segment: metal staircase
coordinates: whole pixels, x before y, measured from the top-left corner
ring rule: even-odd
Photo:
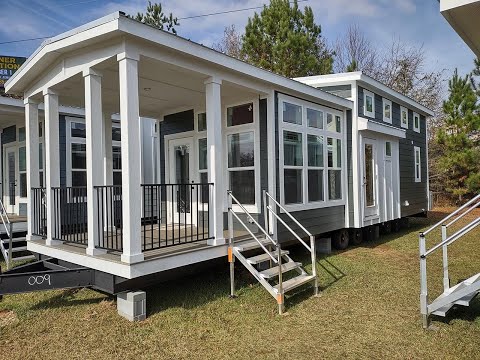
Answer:
[[[229,243],[228,258],[230,263],[231,297],[235,297],[234,276],[234,266],[235,258],[239,260],[266,290],[276,299],[281,315],[284,311],[284,294],[308,283],[313,283],[314,295],[318,295],[318,282],[316,270],[315,238],[287,211],[264,190],[263,195],[265,228],[260,225],[234,196],[231,191],[227,191],[229,200],[228,213]],[[294,261],[289,255],[288,251],[282,249],[279,240],[268,231],[270,215],[284,225],[292,234],[311,254],[312,270],[310,274],[304,269],[302,263]],[[253,240],[239,243],[234,243],[233,218],[235,218],[250,235]],[[276,212],[278,206],[308,237],[310,241],[310,246],[295,232],[287,224]],[[259,229],[261,235],[255,235],[240,217],[233,209],[234,202],[246,216],[250,222]]]
[[[476,228],[480,223],[480,217],[476,217],[458,230],[448,236],[448,231],[451,226],[480,206],[480,194],[479,194],[461,207],[433,226],[424,232],[420,233],[419,243],[420,255],[420,284],[421,288],[420,297],[420,305],[424,329],[429,327],[429,315],[445,316],[450,309],[456,305],[465,306],[469,306],[470,302],[480,291],[480,272],[454,286],[450,286],[448,255],[448,246],[455,242],[463,236]],[[443,273],[443,293],[432,302],[428,303],[427,272],[427,257],[440,248],[442,249]],[[441,226],[441,235],[442,241],[428,250],[426,248],[426,236]]]
[[[0,250],[5,260],[8,269],[10,269],[13,261],[20,261],[33,259],[34,257],[27,249],[27,245],[24,231],[19,232],[15,232],[14,225],[10,220],[2,201],[0,199],[0,216],[3,226],[3,231],[0,231]]]

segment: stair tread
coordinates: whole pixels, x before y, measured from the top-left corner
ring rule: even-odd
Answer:
[[[440,296],[442,297],[447,296],[457,291],[462,289],[466,286],[471,285],[476,282],[480,280],[480,273],[476,274],[469,278],[453,286],[446,291]]]
[[[27,255],[25,256],[17,257],[13,257],[12,260],[17,261],[28,260],[33,259],[36,257],[33,255]]]
[[[315,275],[300,275],[296,277],[295,277],[284,282],[283,281],[282,287],[284,292],[287,292],[307,283],[315,279]],[[274,289],[278,291],[278,285],[274,285]]]
[[[452,308],[454,304],[452,303],[450,303],[432,312],[433,315],[445,317],[448,311]]]
[[[17,238],[12,238],[12,243],[18,242],[27,241],[26,238],[27,237],[19,237]],[[0,241],[4,244],[9,244],[9,239],[1,239]]]
[[[248,258],[247,259],[247,260],[249,263],[254,265],[263,262],[271,260],[271,257],[266,253],[258,255]],[[281,251],[282,256],[284,255],[288,255],[290,251],[284,250]],[[271,252],[272,256],[276,259],[278,255],[277,252]]]
[[[454,304],[464,306],[469,306],[470,301],[478,294],[478,291],[476,291],[472,293],[461,298],[454,302]]]
[[[259,273],[261,277],[268,279],[278,275],[279,273],[279,268],[277,265],[269,269],[263,271]],[[286,263],[281,265],[282,273],[293,270],[302,266],[302,264],[298,262],[288,262]]]
[[[260,247],[259,243],[255,240],[252,240],[244,243],[236,244],[234,246],[237,250],[242,251],[252,250],[255,249],[260,248]],[[270,245],[274,245],[270,241],[264,238],[260,239],[259,239],[264,246]]]

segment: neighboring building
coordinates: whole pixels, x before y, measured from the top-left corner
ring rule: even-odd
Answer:
[[[27,195],[29,203],[27,248],[41,259],[55,258],[68,268],[85,267],[95,272],[92,287],[113,293],[135,289],[159,279],[160,273],[228,255],[233,270],[233,259],[237,257],[283,307],[284,293],[308,282],[317,281],[316,273],[310,274],[280,249],[287,242],[298,241],[308,248],[315,262],[315,236],[332,236],[338,248],[348,246],[349,228],[356,229],[354,244],[359,242],[362,227],[370,231],[379,223],[398,226],[400,218],[426,212],[427,188],[425,125],[429,110],[369,80],[352,80],[351,96],[339,96],[258,68],[177,36],[140,23],[120,13],[115,13],[48,40],[36,51],[6,84],[6,92],[25,94],[26,120]],[[62,179],[62,125],[58,121],[60,105],[85,108],[86,127],[77,127],[77,121],[66,121],[67,139],[66,168],[72,171]],[[38,102],[45,102],[45,186],[41,186],[38,176]],[[390,100],[392,124],[384,124],[375,114],[376,108],[383,115],[381,101],[377,105],[377,95]],[[115,155],[110,145],[116,135],[110,114],[119,114],[121,154]],[[159,120],[152,126],[155,136],[146,141],[141,128],[140,116]],[[398,127],[400,105],[409,108],[409,130]],[[297,276],[280,285],[268,283],[282,273],[296,270]],[[363,88],[372,91],[367,107],[372,117],[360,116],[363,111]],[[254,266],[271,260],[285,265],[262,270]],[[365,192],[361,191],[361,169],[367,169]],[[248,259],[244,251],[258,250],[266,252]],[[420,152],[407,154],[412,138]],[[375,134],[377,140],[367,145],[364,134]],[[384,166],[389,170],[389,177],[378,177]],[[78,148],[86,148],[85,156],[76,157]],[[145,163],[144,153],[152,153],[150,164]],[[361,166],[365,154],[369,160],[365,168]],[[365,207],[361,206],[363,194],[368,198]],[[307,234],[310,245],[303,241]]]

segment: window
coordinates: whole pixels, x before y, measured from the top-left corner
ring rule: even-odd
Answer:
[[[118,146],[112,146],[112,153],[113,181],[113,185],[122,185],[122,175],[121,168],[122,170],[121,153],[121,148]]]
[[[401,127],[404,128],[408,129],[409,125],[408,124],[408,111],[405,107],[401,107]]]
[[[76,122],[71,122],[71,137],[74,138],[86,138],[86,130],[85,125],[84,123]]]
[[[228,127],[253,123],[253,103],[249,103],[243,105],[235,106],[227,108],[227,125]]]
[[[254,157],[254,132],[244,132],[242,133],[231,134],[227,136],[228,160],[227,165],[229,176],[229,188],[232,190],[233,194],[241,204],[251,205],[255,205],[255,180]]]
[[[375,112],[374,95],[371,91],[364,90],[364,115],[373,118],[375,117]]]
[[[26,139],[25,127],[20,127],[18,130],[18,141],[20,142],[24,142]]]
[[[208,167],[207,144],[207,138],[198,139],[198,163],[199,177],[200,183],[205,184],[203,183],[208,183]],[[201,203],[208,203],[208,187],[202,187],[201,198]]]
[[[206,131],[207,130],[206,113],[199,113],[197,116],[197,120],[198,132]]]
[[[121,141],[121,130],[120,125],[115,124],[112,124],[112,141]]]
[[[25,146],[21,146],[20,148],[19,146],[19,177],[20,193],[20,197],[24,198],[27,197],[27,186],[26,165],[26,148]]]
[[[420,132],[420,118],[419,114],[415,113],[413,113],[413,130],[418,133]]]
[[[343,120],[340,112],[301,100],[291,98],[285,95],[280,97],[279,105],[280,115],[280,127],[279,131],[280,137],[280,187],[282,203],[292,209],[316,208],[326,206],[332,201],[342,200],[342,134]]]
[[[383,121],[391,124],[392,122],[392,102],[389,100],[384,98],[383,101]]]
[[[414,162],[415,170],[415,182],[421,182],[421,155],[420,148],[415,146],[414,149],[414,158],[415,164]]]
[[[385,155],[386,157],[390,157],[392,156],[392,152],[391,143],[392,142],[388,141],[385,144]]]

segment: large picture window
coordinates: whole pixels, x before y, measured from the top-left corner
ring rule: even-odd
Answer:
[[[304,208],[312,208],[326,206],[331,202],[343,200],[342,185],[342,157],[343,117],[341,112],[335,110],[285,96],[281,96],[279,103],[280,117],[279,121],[280,147],[280,172],[281,200],[286,206]]]

